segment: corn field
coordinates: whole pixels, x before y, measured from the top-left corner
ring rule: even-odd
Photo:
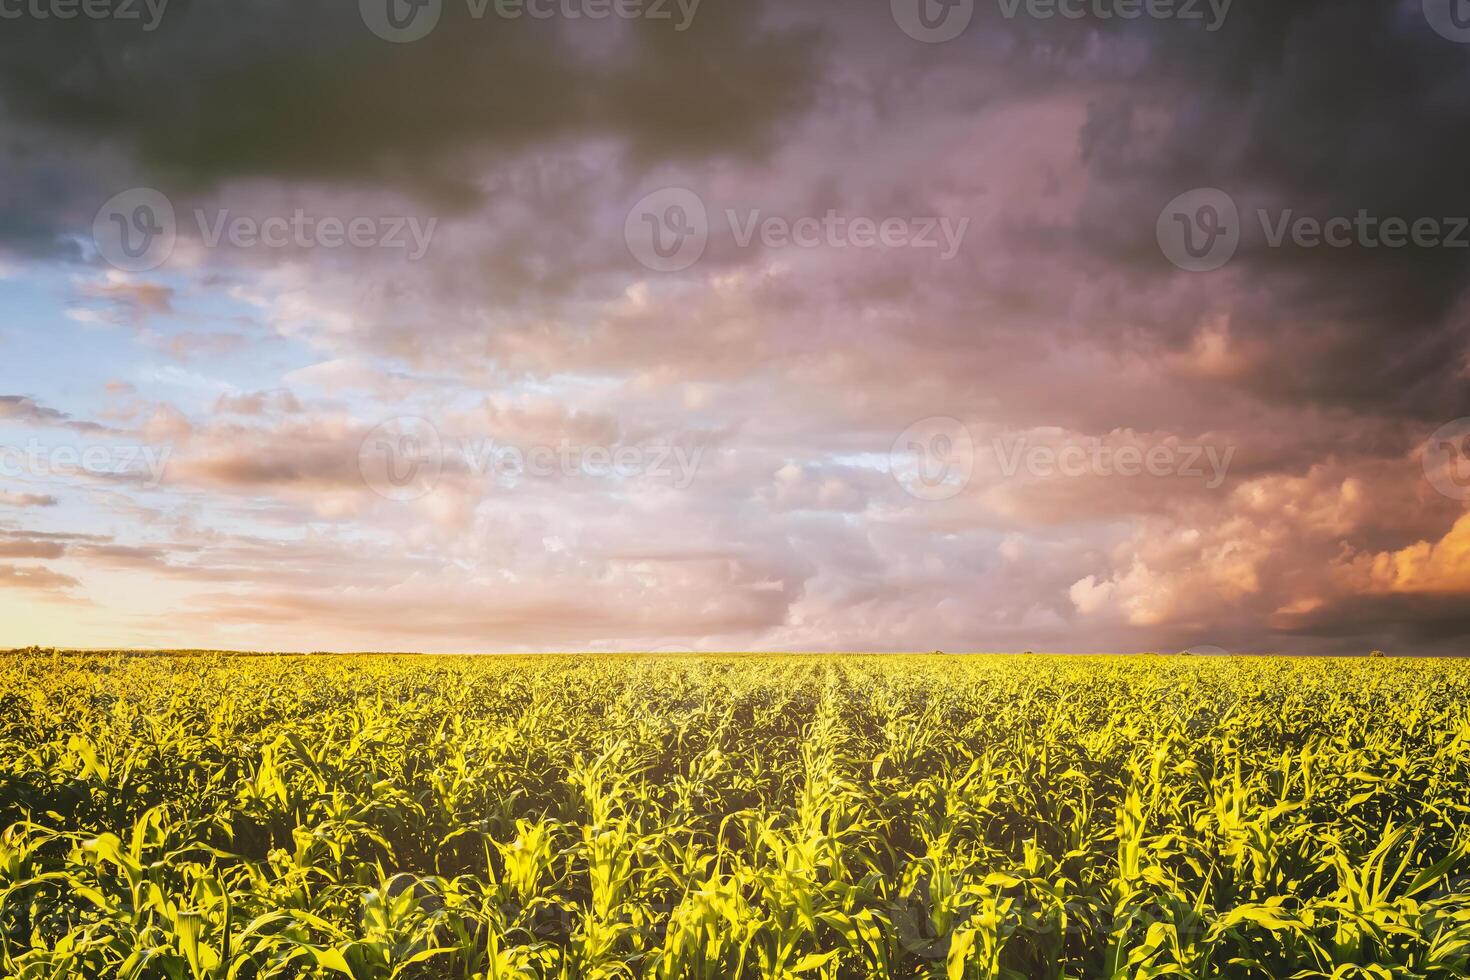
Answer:
[[[1470,669],[1455,661],[903,656],[436,658],[77,654],[29,652],[0,656],[0,976],[26,978],[320,978],[458,980],[519,977],[796,978],[1442,978],[1470,976]]]

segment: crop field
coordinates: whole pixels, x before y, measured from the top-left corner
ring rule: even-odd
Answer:
[[[0,976],[30,978],[465,978],[540,977],[1340,978],[1463,977],[1470,973],[1470,666],[1454,661],[904,656],[435,658],[86,655],[31,651],[0,658]]]

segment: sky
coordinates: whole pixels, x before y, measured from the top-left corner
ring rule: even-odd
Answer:
[[[1466,653],[1470,621],[1470,3],[1459,0],[859,0],[252,0],[0,0],[0,645],[337,651],[894,650],[1109,652]]]

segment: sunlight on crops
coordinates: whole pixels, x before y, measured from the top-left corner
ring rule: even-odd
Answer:
[[[1447,661],[991,657],[327,658],[36,654],[0,657],[0,976],[247,978],[732,977],[1464,977],[1470,969],[1470,668]]]

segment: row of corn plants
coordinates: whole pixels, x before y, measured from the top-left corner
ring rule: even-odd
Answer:
[[[29,651],[0,658],[0,977],[219,980],[270,978],[913,978],[1445,978],[1470,976],[1470,667],[1457,661],[907,656],[438,658],[167,656]]]

